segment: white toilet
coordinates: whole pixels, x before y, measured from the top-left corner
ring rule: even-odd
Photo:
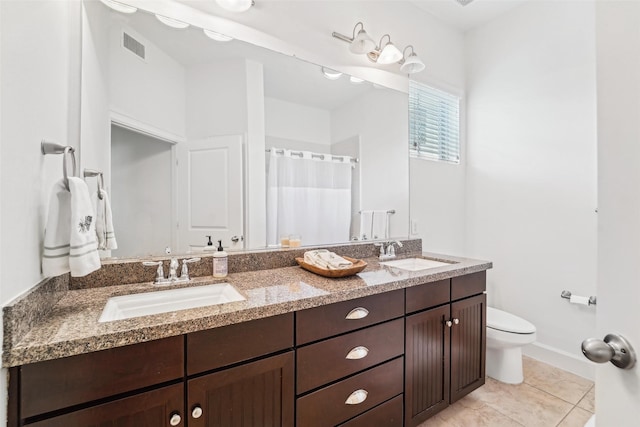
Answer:
[[[522,354],[522,346],[536,341],[536,329],[533,324],[517,316],[491,307],[487,307],[487,340],[486,371],[487,375],[501,382],[512,384],[518,384],[523,382]]]

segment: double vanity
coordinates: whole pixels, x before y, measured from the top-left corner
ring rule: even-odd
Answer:
[[[185,286],[167,291],[148,282],[115,285],[108,277],[110,271],[135,281],[134,262],[111,265],[92,279],[61,284],[44,283],[5,309],[5,339],[4,366],[9,368],[9,426],[263,426],[415,426],[484,383],[486,314],[485,273],[491,262],[420,253],[421,241],[412,241],[391,262],[379,262],[374,244],[344,245],[330,250],[366,260],[368,267],[356,276],[338,279],[323,278],[293,265],[302,250],[287,250],[230,256],[230,271],[238,271],[219,281],[206,275],[206,263],[190,271],[202,272]],[[206,297],[211,305],[183,307],[180,311],[165,311],[166,302],[200,301]],[[43,302],[48,298],[57,298],[50,308]],[[28,332],[21,323],[30,318]],[[252,271],[251,265],[264,268]]]

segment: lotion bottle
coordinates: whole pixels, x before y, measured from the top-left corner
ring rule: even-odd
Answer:
[[[219,278],[226,277],[228,272],[228,255],[224,250],[222,246],[221,240],[218,240],[219,245],[216,252],[213,255],[213,277]]]

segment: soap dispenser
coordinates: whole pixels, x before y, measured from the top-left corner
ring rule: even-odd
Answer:
[[[212,238],[212,236],[208,235],[207,235],[208,241],[204,249],[206,251],[212,251],[216,249],[213,245]]]
[[[224,250],[222,246],[221,240],[218,240],[218,247],[216,251],[213,256],[213,277],[219,278],[226,277],[228,272],[228,255]]]

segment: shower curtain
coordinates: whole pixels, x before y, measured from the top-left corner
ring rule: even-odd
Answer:
[[[352,169],[350,158],[345,156],[334,160],[330,154],[320,155],[309,152],[295,152],[272,148],[269,157],[267,184],[267,244],[278,245],[280,236],[293,234],[301,236],[302,245],[315,245],[349,241],[351,214],[351,181]]]

